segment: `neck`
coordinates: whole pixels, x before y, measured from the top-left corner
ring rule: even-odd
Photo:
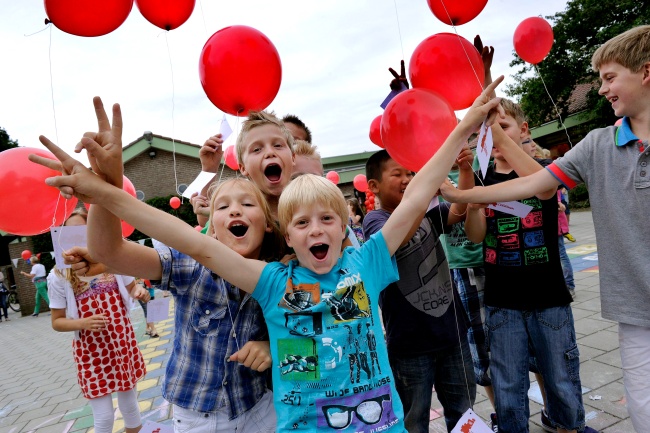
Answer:
[[[498,173],[510,173],[513,169],[509,163],[504,159],[495,159],[494,162],[495,167],[495,171]]]
[[[631,117],[629,119],[631,128],[634,134],[642,140],[645,141],[650,140],[650,113],[641,116]]]
[[[272,216],[276,221],[277,219],[279,197],[265,194],[265,197],[269,206],[271,213]]]

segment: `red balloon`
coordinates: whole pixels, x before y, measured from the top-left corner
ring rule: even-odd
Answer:
[[[538,64],[548,55],[552,47],[554,39],[553,30],[550,24],[542,18],[538,17],[531,17],[522,21],[517,27],[514,34],[513,41],[515,50],[519,56],[525,61],[532,64]]]
[[[58,190],[45,184],[45,178],[61,175],[61,173],[31,162],[27,159],[29,154],[35,154],[49,159],[56,160],[53,154],[46,150],[26,147],[19,147],[2,151],[0,157],[0,230],[22,236],[31,236],[47,232],[52,225],[61,225],[70,215],[78,203],[76,198],[66,200],[60,195]]]
[[[428,0],[429,7],[435,16],[444,23],[450,25],[462,25],[474,19],[484,8],[488,0]]]
[[[174,209],[178,209],[179,208],[181,204],[181,200],[177,197],[172,197],[169,202],[170,206]]]
[[[353,185],[356,190],[360,192],[364,192],[368,189],[368,185],[366,177],[364,174],[359,174],[354,177],[353,181]]]
[[[131,235],[135,230],[135,228],[126,222],[125,221],[121,221],[122,235],[125,238]]]
[[[137,197],[135,188],[133,184],[127,177],[123,175],[123,190],[127,192],[134,197]],[[122,236],[126,238],[132,234],[135,230],[135,228],[126,222],[121,219]],[[90,204],[84,203],[85,208],[88,210],[90,209]]]
[[[437,151],[457,124],[456,118],[453,109],[447,101],[436,93],[423,89],[409,89],[397,95],[387,106],[382,118],[381,129],[381,136],[388,152],[394,160],[407,169],[417,172]]]
[[[105,35],[115,30],[126,20],[133,6],[133,0],[113,0],[91,1],[67,0],[44,0],[45,11],[48,18],[56,27],[65,32],[76,36],[93,37]]]
[[[197,225],[194,227],[196,231],[201,232],[203,229],[203,227],[199,225]]]
[[[195,5],[195,0],[135,0],[136,5],[146,20],[160,28],[168,31],[177,28],[187,21],[194,9]]]
[[[619,118],[618,121],[617,119],[614,125],[617,126],[621,126],[623,122],[623,118]]]
[[[32,254],[33,253],[29,250],[24,250],[23,252],[22,250],[21,257],[24,259],[22,260],[27,260],[31,258]]]
[[[246,116],[250,110],[260,111],[266,108],[274,99],[280,87],[282,72],[280,57],[274,45],[264,34],[253,28],[246,26],[238,25],[224,28],[213,34],[206,43],[201,53],[199,64],[200,81],[206,94],[212,103],[223,112],[238,116]]]
[[[416,48],[411,58],[409,65],[410,78],[414,88],[424,88],[434,91],[447,100],[455,111],[467,108],[472,104],[482,91],[484,82],[484,68],[481,56],[473,45],[467,40],[455,34],[447,33],[440,33],[431,36],[422,41]]]
[[[385,147],[382,142],[381,137],[380,127],[381,121],[381,115],[379,115],[371,122],[369,136],[371,141],[378,146],[382,148],[386,148]]]
[[[335,171],[329,171],[326,175],[325,177],[329,180],[336,185],[338,185],[340,178],[339,174]]]
[[[233,170],[237,171],[239,168],[236,154],[235,145],[234,145],[227,147],[224,152],[224,159],[227,166]]]

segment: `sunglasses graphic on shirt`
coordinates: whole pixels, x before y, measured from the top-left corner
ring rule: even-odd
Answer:
[[[357,406],[333,405],[327,405],[322,407],[328,426],[335,429],[345,429],[351,424],[352,418],[352,413],[356,414],[357,419],[368,425],[375,424],[381,420],[383,413],[383,401],[390,401],[390,394],[385,394],[380,396],[362,401]]]

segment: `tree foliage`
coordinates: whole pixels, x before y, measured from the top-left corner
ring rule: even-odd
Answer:
[[[197,219],[189,200],[185,199],[178,209],[172,209],[169,203],[171,198],[176,195],[172,195],[164,197],[155,197],[145,201],[151,206],[177,217],[192,226],[197,226]],[[147,239],[150,237],[137,230],[127,239],[136,241],[142,239]]]
[[[650,23],[650,8],[645,1],[631,0],[568,0],[566,9],[546,18],[552,24],[555,39],[551,52],[537,67],[539,73],[534,70],[534,66],[526,63],[515,54],[516,59],[511,62],[510,67],[521,67],[514,76],[516,83],[507,87],[506,94],[518,100],[528,117],[531,126],[537,126],[558,118],[552,102],[544,88],[545,83],[563,118],[569,114],[569,97],[577,84],[594,83],[594,87],[587,96],[587,109],[594,116],[587,126],[591,129],[613,124],[616,119],[608,102],[597,94],[599,83],[598,74],[591,69],[591,56],[597,48],[611,38],[633,27]]]
[[[4,151],[5,150],[13,148],[18,147],[18,141],[12,140],[9,135],[4,128],[0,127],[0,152]]]

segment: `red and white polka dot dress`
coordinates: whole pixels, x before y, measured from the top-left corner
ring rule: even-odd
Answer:
[[[90,399],[95,398],[118,391],[125,391],[133,389],[137,381],[147,373],[143,357],[137,344],[134,331],[126,310],[114,275],[102,274],[93,279],[90,283],[82,282],[80,284],[90,284],[86,290],[75,296],[80,318],[105,313],[108,319],[106,327],[100,333],[81,329],[79,340],[73,340],[73,349],[74,359],[77,365],[78,381],[85,398]]]

